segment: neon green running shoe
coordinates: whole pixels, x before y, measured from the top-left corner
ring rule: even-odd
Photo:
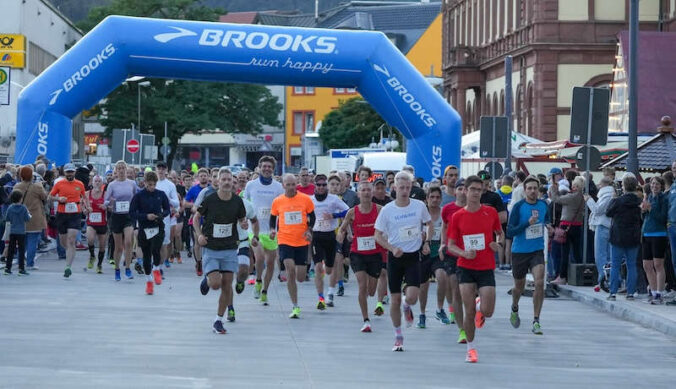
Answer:
[[[461,344],[465,344],[467,343],[467,339],[466,334],[464,330],[460,330],[459,335],[457,342],[457,343]]]
[[[262,283],[260,282],[256,282],[254,288],[254,297],[255,299],[259,299],[261,296],[262,287]]]
[[[291,314],[290,313],[289,318],[296,319],[300,318],[300,314],[301,310],[300,307],[294,307]]]
[[[264,306],[267,306],[268,304],[268,297],[267,293],[262,293],[260,299]]]
[[[540,323],[536,321],[537,322],[533,322],[532,331],[534,334],[539,335],[543,335],[543,334]]]
[[[87,269],[91,270],[92,268],[93,270],[94,265],[95,257],[90,257],[89,261],[87,265]]]
[[[511,325],[515,328],[519,328],[520,324],[520,318],[518,312],[511,311],[510,320]]]

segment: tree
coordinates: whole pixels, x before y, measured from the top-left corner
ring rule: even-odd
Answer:
[[[373,139],[377,141],[380,137],[380,128],[385,122],[375,110],[359,96],[345,101],[341,101],[338,108],[328,113],[325,117],[319,132],[323,145],[327,148],[347,148],[364,147],[368,145]],[[401,142],[399,131],[394,131],[393,136]],[[387,130],[383,135],[387,136]]]
[[[260,85],[156,79],[152,79],[150,86],[141,89],[141,131],[145,133],[153,133],[157,142],[164,136],[164,123],[167,123],[169,137],[171,141],[172,151],[168,157],[170,164],[177,149],[178,141],[185,132],[198,132],[221,131],[231,133],[260,133],[264,125],[279,126],[277,118],[282,106],[266,87]],[[93,8],[90,12],[88,18],[80,23],[80,27],[87,31],[93,28],[108,15],[120,15],[208,21],[217,20],[225,11],[201,6],[197,0],[114,0],[109,6]],[[138,110],[137,105],[138,86],[136,82],[128,82],[121,85],[108,95],[105,101],[91,112],[100,115],[100,123],[106,127],[106,134],[110,135],[113,128],[130,128],[131,123],[137,123]]]

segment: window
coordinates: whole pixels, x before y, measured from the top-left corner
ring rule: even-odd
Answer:
[[[34,75],[38,75],[54,62],[56,61],[56,57],[52,55],[33,42],[29,42],[28,59],[29,57],[29,72]]]
[[[357,93],[356,88],[334,88],[334,94],[355,94]]]
[[[345,94],[345,88],[334,88],[334,94]]]
[[[315,131],[314,126],[314,111],[293,111],[293,133],[297,135],[301,135],[306,133]]]
[[[293,93],[293,95],[314,95],[315,93],[315,89],[314,87],[310,87],[294,86]]]

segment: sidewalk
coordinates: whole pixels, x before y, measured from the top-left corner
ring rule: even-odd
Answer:
[[[627,301],[624,295],[618,295],[616,301],[607,301],[608,292],[594,292],[593,287],[585,287],[564,285],[557,287],[560,293],[588,305],[621,319],[633,322],[658,331],[670,336],[676,337],[676,307],[664,305],[649,305],[645,299],[637,299],[633,301]]]

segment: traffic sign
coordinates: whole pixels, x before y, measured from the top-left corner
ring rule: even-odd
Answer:
[[[502,176],[503,172],[503,168],[501,164],[499,162],[491,161],[486,164],[484,169],[490,173],[491,173],[492,177],[492,179],[495,179]]]
[[[127,151],[131,153],[136,153],[139,151],[140,147],[138,140],[134,139],[132,139],[127,142],[126,147]]]
[[[171,153],[171,147],[168,145],[164,145],[160,147],[160,153],[165,156],[166,156]]]
[[[11,67],[0,67],[0,105],[10,105],[10,77]]]
[[[164,145],[169,145],[171,142],[170,138],[165,136],[161,139],[161,143]]]
[[[601,162],[601,156],[600,151],[595,147],[591,146],[581,146],[576,153],[576,164],[581,171],[582,169],[586,170],[587,162],[587,158],[589,158],[589,166],[590,170],[596,170]],[[589,153],[585,148],[589,147]]]

